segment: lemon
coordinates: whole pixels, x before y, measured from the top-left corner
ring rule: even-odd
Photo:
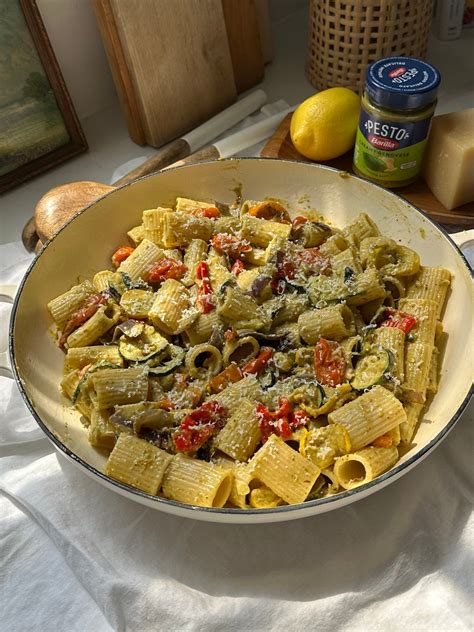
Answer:
[[[290,130],[292,142],[297,150],[306,157],[318,161],[323,161],[335,158],[349,151],[354,145],[359,116],[360,102],[359,96],[350,89],[342,87],[335,87],[320,92],[307,99],[299,105],[292,116]]]

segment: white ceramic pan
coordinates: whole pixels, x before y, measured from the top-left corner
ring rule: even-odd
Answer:
[[[282,521],[316,514],[340,507],[381,489],[411,469],[433,450],[453,427],[468,402],[472,384],[472,351],[474,344],[472,325],[472,286],[468,265],[450,238],[421,212],[394,194],[356,177],[322,166],[268,159],[239,159],[198,164],[169,170],[140,180],[110,193],[80,213],[49,242],[31,265],[20,287],[13,307],[10,335],[10,354],[14,373],[26,403],[42,429],[57,448],[85,472],[115,491],[148,506],[180,516],[225,523],[252,523]],[[190,506],[151,496],[107,478],[102,472],[106,457],[91,447],[77,413],[67,406],[59,391],[64,356],[56,346],[49,330],[52,324],[46,306],[49,300],[68,289],[81,276],[92,276],[95,271],[108,267],[112,251],[125,240],[125,231],[141,222],[142,210],[172,203],[177,196],[231,202],[240,186],[244,198],[260,199],[271,197],[283,199],[291,210],[316,209],[338,226],[344,226],[363,210],[375,220],[382,232],[416,250],[425,265],[446,267],[452,271],[454,279],[443,321],[448,339],[443,361],[440,387],[416,436],[412,447],[393,469],[365,486],[324,499],[266,510],[208,509]]]

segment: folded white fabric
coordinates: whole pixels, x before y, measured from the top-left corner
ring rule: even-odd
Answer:
[[[473,473],[472,458],[474,408],[472,404],[444,443],[417,468],[381,492],[348,507],[309,519],[273,525],[226,526],[176,518],[144,507],[109,491],[54,451],[46,439],[37,440],[34,423],[11,380],[0,377],[0,490],[1,628],[10,632],[51,630],[73,632],[184,630],[196,631],[337,630],[363,631],[402,630],[471,630],[473,623]],[[0,245],[0,283],[18,283],[31,257],[25,256],[19,244]],[[0,311],[0,352],[6,347],[8,306]],[[10,430],[21,426],[24,435],[21,444]]]

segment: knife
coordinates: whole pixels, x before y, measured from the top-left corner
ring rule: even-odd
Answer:
[[[168,144],[139,166],[115,182],[113,186],[119,186],[159,170],[196,152],[210,141],[229,129],[265,104],[267,100],[267,95],[263,90],[258,89],[235,103],[193,130]]]
[[[221,140],[215,142],[184,158],[165,167],[165,169],[172,168],[183,165],[209,160],[213,160],[230,157],[259,142],[268,138],[274,131],[276,127],[288,113],[295,109],[295,105],[282,110],[275,114],[261,121],[247,127]]]
[[[156,172],[175,161],[190,155],[264,105],[268,99],[264,90],[258,89],[210,119],[197,128],[189,132],[182,137],[168,144],[139,166],[119,179],[111,186],[92,181],[73,182],[51,189],[37,203],[34,216],[26,224],[22,232],[22,241],[28,251],[33,251],[38,245],[38,240],[43,243],[53,236],[68,220],[80,210],[115,187],[125,184],[143,176]]]

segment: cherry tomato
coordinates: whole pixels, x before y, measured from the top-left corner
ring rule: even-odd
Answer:
[[[337,342],[328,340],[321,338],[314,348],[314,367],[316,379],[322,384],[334,387],[342,383],[344,380],[346,369],[346,362],[342,347]]]
[[[276,434],[284,439],[289,439],[294,431],[299,427],[306,424],[309,420],[309,417],[305,411],[300,410],[293,412],[291,402],[286,398],[281,398],[279,404],[279,409],[274,412],[270,412],[263,404],[258,403],[256,407],[256,413],[262,436],[262,443],[266,442],[271,434]]]
[[[211,243],[212,245],[219,254],[227,254],[230,258],[235,260],[240,258],[244,253],[252,251],[252,247],[248,241],[231,235],[228,233],[219,233],[212,238]]]
[[[241,272],[245,270],[245,267],[243,262],[239,259],[237,259],[234,263],[231,269],[231,272],[236,276],[238,276]]]
[[[207,401],[200,407],[184,417],[179,427],[173,435],[173,441],[177,450],[181,452],[193,452],[200,448],[211,436],[224,426],[227,416],[227,412],[225,408],[216,401]]]
[[[285,208],[279,203],[275,201],[268,200],[255,205],[249,208],[248,214],[255,217],[267,220],[275,220],[284,223],[290,224],[291,220],[289,215]]]
[[[192,211],[191,214],[195,216],[203,217],[211,219],[216,219],[220,217],[221,215],[220,211],[215,207],[209,207],[205,208],[199,208]]]
[[[198,265],[196,271],[196,282],[198,286],[198,296],[196,302],[198,309],[205,314],[213,310],[215,307],[214,297],[211,284],[208,264],[202,261]]]
[[[376,447],[387,448],[392,446],[393,442],[392,436],[388,433],[387,433],[383,435],[382,435],[374,440],[371,444],[372,446]]]
[[[292,224],[293,228],[296,228],[301,225],[307,222],[309,220],[304,216],[297,216],[292,220]]]
[[[162,399],[157,402],[158,406],[163,409],[169,411],[173,410],[175,407],[174,403],[167,397],[163,397]]]
[[[329,259],[325,256],[321,254],[318,248],[305,248],[298,253],[298,257],[301,263],[305,265],[313,272],[319,272],[323,274],[329,273],[331,271],[331,267]]]
[[[262,347],[259,355],[255,358],[246,363],[242,369],[243,374],[259,374],[264,370],[273,354],[273,349],[266,347]]]
[[[214,393],[220,392],[230,384],[239,381],[243,378],[243,374],[241,370],[235,363],[231,363],[229,366],[220,373],[212,378],[209,383],[210,390]]]
[[[396,310],[392,308],[387,308],[384,314],[389,317],[380,324],[381,327],[388,327],[397,328],[401,330],[406,334],[410,332],[410,331],[417,322],[417,318],[409,314]]]
[[[187,267],[179,261],[172,258],[163,258],[151,267],[148,273],[148,281],[151,283],[155,283],[162,282],[168,279],[180,280],[187,271]]]
[[[119,247],[116,251],[112,256],[112,263],[114,267],[117,267],[124,261],[134,252],[135,248],[128,246],[122,246],[124,247]]]
[[[71,318],[66,323],[58,342],[59,346],[63,349],[68,337],[73,331],[79,327],[95,314],[100,306],[107,303],[108,298],[105,294],[101,293],[99,294],[90,296],[86,298],[81,308],[72,314]]]

